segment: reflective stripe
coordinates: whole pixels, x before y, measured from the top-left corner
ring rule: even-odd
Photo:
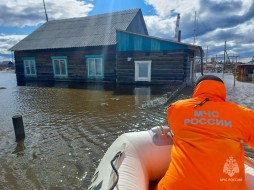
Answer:
[[[228,120],[225,120],[213,118],[186,118],[188,119],[184,119],[184,126],[189,125],[187,124],[198,125],[206,125],[217,126],[228,127],[232,128],[232,121]]]

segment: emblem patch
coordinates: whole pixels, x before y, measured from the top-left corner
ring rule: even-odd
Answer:
[[[239,167],[235,159],[231,156],[226,160],[226,161],[223,168],[223,173],[224,173],[230,176],[230,177],[234,176],[235,173],[239,173]]]

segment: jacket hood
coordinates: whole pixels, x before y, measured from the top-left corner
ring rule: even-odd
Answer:
[[[209,98],[212,100],[220,100],[225,101],[226,99],[226,88],[224,84],[224,83],[213,80],[204,80],[199,83],[198,84],[194,90],[193,97],[193,98],[198,97]]]

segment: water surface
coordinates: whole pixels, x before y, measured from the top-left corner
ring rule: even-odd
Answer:
[[[77,85],[61,83],[47,85],[43,84],[27,83],[26,86],[17,86],[16,81],[15,74],[7,72],[0,72],[0,120],[1,124],[0,133],[1,137],[0,142],[0,189],[53,189],[57,188],[62,189],[82,189],[88,186],[99,160],[112,142],[120,135],[124,132],[144,130],[159,125],[166,125],[164,105],[166,99],[162,95],[167,92],[173,90],[172,87],[164,86],[140,87],[126,86],[118,86],[91,84],[85,84]],[[12,122],[12,117],[17,114],[22,115],[25,126],[26,136],[24,143],[16,143]]]
[[[145,130],[160,125],[167,125],[165,110],[167,107],[168,103],[164,104],[166,99],[163,94],[174,91],[174,87],[166,86],[136,87],[124,85],[125,86],[119,86],[88,84],[77,85],[64,83],[47,85],[43,84],[26,84],[26,86],[17,86],[15,74],[8,72],[0,72],[0,147],[0,190],[17,189],[21,190],[52,189],[82,189],[87,188],[90,183],[91,178],[100,160],[107,149],[114,140],[124,132]],[[222,77],[227,86],[228,96],[227,100],[235,102],[247,107],[254,109],[254,83],[236,82],[234,87],[232,75],[224,74],[217,74]],[[17,144],[15,138],[12,122],[12,117],[17,114],[22,115],[25,127],[26,135],[25,141]],[[192,91],[189,87],[181,93],[177,98],[172,100],[186,98],[191,96]]]

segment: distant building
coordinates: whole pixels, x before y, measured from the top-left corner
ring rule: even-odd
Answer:
[[[14,69],[14,63],[10,61],[2,61],[4,62],[0,63],[0,70],[7,69]]]
[[[238,80],[243,81],[254,81],[254,64],[250,63],[251,64],[241,64],[237,66],[237,67],[238,77],[237,75]]]
[[[200,55],[202,48],[198,46],[155,37],[149,36],[145,22],[142,13],[140,9],[129,10],[86,17],[57,20],[49,21],[15,45],[10,50],[14,52],[16,67],[17,82],[28,81],[54,81],[119,83],[136,84],[158,84],[181,83],[192,80],[195,57]]]
[[[254,56],[253,56],[251,61],[248,62],[248,64],[254,64]]]

